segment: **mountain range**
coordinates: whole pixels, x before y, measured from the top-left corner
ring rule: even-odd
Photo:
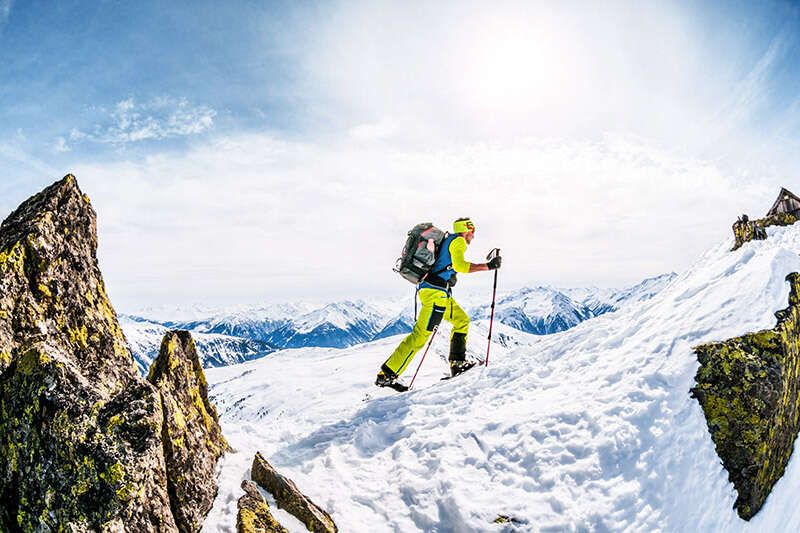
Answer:
[[[205,367],[223,366],[258,358],[280,349],[312,347],[343,348],[409,332],[414,324],[414,307],[409,303],[397,300],[355,300],[316,305],[305,303],[287,303],[256,307],[242,307],[227,311],[204,310],[199,313],[193,309],[150,310],[120,317],[122,328],[130,344],[140,370],[146,369],[157,354],[163,334],[170,329],[184,329],[192,332]],[[674,272],[647,279],[626,289],[530,287],[499,293],[494,315],[497,322],[534,335],[545,335],[565,331],[584,321],[622,308],[629,304],[652,298],[675,278]],[[489,319],[491,304],[471,305],[469,295],[459,299],[474,320]]]

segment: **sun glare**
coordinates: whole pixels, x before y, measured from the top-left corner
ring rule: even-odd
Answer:
[[[479,112],[521,112],[550,108],[561,105],[563,88],[574,79],[574,56],[568,52],[569,48],[565,38],[541,24],[508,19],[479,25],[467,39],[467,45],[462,47],[463,54],[459,62],[462,66],[459,70],[461,92],[465,105]]]

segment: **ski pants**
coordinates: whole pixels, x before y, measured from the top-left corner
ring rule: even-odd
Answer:
[[[418,351],[425,345],[434,329],[444,319],[451,323],[453,327],[451,337],[451,359],[454,359],[452,345],[456,336],[458,343],[462,346],[460,360],[463,360],[463,356],[469,324],[469,317],[447,291],[429,288],[421,288],[418,293],[421,305],[417,321],[409,335],[405,337],[384,364],[382,368],[384,372],[388,370],[399,376],[411,362]]]

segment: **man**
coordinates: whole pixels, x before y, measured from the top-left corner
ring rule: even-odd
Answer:
[[[383,387],[387,386],[402,391],[408,388],[396,381],[412,361],[415,355],[425,344],[433,331],[441,322],[443,318],[452,324],[449,359],[451,376],[457,375],[471,368],[475,363],[466,361],[466,341],[469,324],[469,317],[453,298],[451,288],[456,284],[456,273],[468,273],[493,270],[501,266],[501,258],[497,256],[487,263],[469,263],[464,258],[464,254],[475,235],[475,226],[469,218],[458,218],[453,225],[453,232],[442,242],[438,258],[428,273],[418,285],[418,293],[422,306],[416,323],[412,331],[399,345],[382,366],[376,380],[375,384]]]

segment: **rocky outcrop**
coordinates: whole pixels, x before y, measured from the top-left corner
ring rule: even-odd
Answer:
[[[742,518],[749,519],[759,511],[775,484],[782,476],[791,456],[795,439],[800,429],[800,313],[800,275],[793,273],[786,277],[791,286],[788,308],[777,312],[778,323],[774,328],[695,348],[700,365],[692,393],[702,406],[716,450],[738,494],[735,507]]]
[[[165,531],[175,530],[166,487],[166,472],[160,435],[163,418],[160,400],[152,387],[137,377],[132,358],[104,288],[96,257],[96,217],[87,197],[81,193],[73,176],[68,176],[25,202],[0,225],[0,394],[0,531],[110,530]]]
[[[256,453],[251,470],[251,476],[254,481],[263,487],[273,495],[279,508],[288,511],[305,525],[309,531],[317,533],[336,533],[338,529],[329,514],[303,494],[292,481],[284,477],[273,468],[260,453]]]
[[[265,499],[259,492],[256,485],[252,481],[244,480],[241,486],[245,493],[238,501],[237,528],[237,533],[288,533],[288,531],[277,522],[269,511],[269,507]]]
[[[734,246],[731,251],[738,249],[745,243],[754,240],[762,240],[767,239],[766,228],[772,226],[785,226],[794,224],[798,219],[794,214],[788,213],[777,213],[760,219],[750,220],[745,216],[736,221],[732,227],[735,240]]]
[[[215,468],[218,460],[229,447],[219,426],[217,412],[208,399],[207,383],[201,366],[194,341],[188,331],[171,331],[164,336],[159,354],[151,367],[147,379],[158,389],[163,407],[163,437],[169,495],[175,519],[180,531],[199,531],[203,520],[212,506],[217,490],[215,478]]]
[[[168,396],[140,377],[106,292],[96,258],[97,243],[95,211],[70,174],[20,205],[0,226],[0,531],[116,531],[161,532],[177,531],[187,514],[197,520],[195,513],[174,513],[179,506],[170,500],[171,479],[179,478],[181,461],[165,461],[165,444],[161,434],[174,435],[172,418],[165,427],[165,416],[171,416],[172,400],[183,408],[185,398],[197,399],[206,414],[210,413],[201,380],[193,385],[198,393],[181,391],[181,385],[168,374],[173,370],[183,372],[184,367],[167,370],[158,382],[174,384]],[[217,454],[224,440],[202,423],[193,437],[209,441]],[[171,398],[166,409],[162,408],[162,396]]]

